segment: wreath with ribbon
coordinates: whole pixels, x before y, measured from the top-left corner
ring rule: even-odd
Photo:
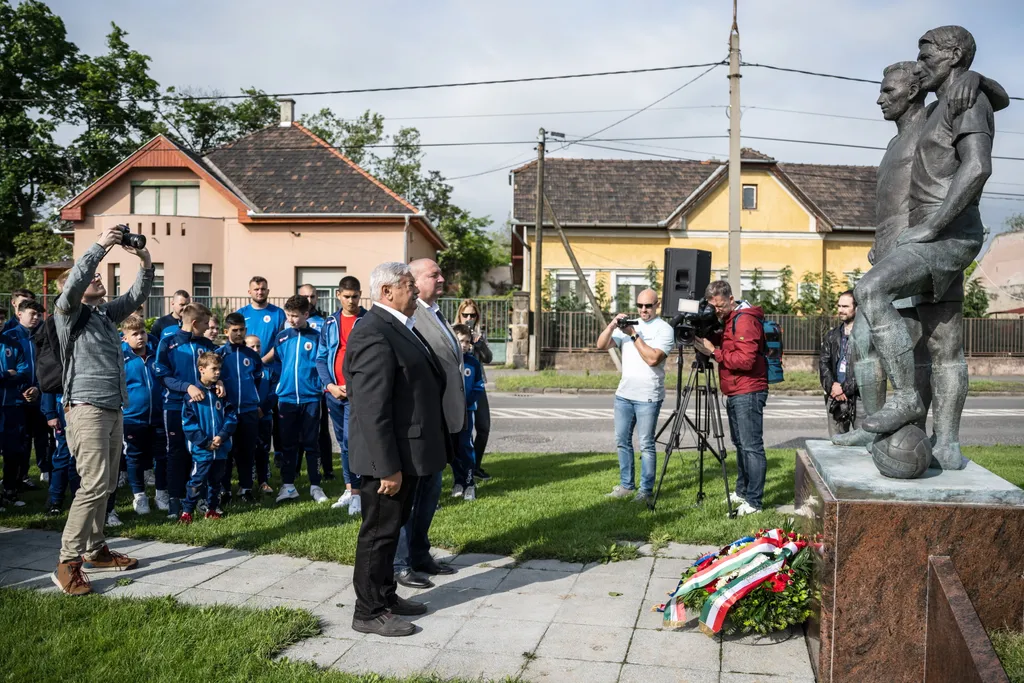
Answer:
[[[821,546],[794,532],[781,529],[767,529],[737,540],[718,551],[700,558],[684,572],[676,589],[665,604],[655,607],[664,614],[664,627],[670,629],[681,628],[686,620],[686,608],[700,612],[699,626],[707,635],[757,632],[767,634],[804,623],[813,613],[812,607],[820,598],[820,592],[813,580],[813,550]]]

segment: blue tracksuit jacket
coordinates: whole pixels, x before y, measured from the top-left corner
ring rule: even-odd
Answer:
[[[345,385],[344,378],[335,376],[335,359],[340,348],[340,322],[342,313],[340,309],[326,319],[320,333],[316,364],[321,383],[326,390],[327,384]],[[360,307],[355,324],[359,324],[357,320],[366,314],[366,309]]]
[[[464,385],[467,410],[475,411],[477,401],[483,396],[485,389],[482,366],[473,354],[468,354],[464,353]]]
[[[22,391],[32,386],[37,386],[37,381],[35,368],[37,351],[33,339],[34,329],[28,329],[19,323],[12,327],[8,333],[10,335],[17,340],[21,348],[23,356],[26,360],[29,366],[29,373],[30,381],[24,385]],[[23,399],[18,402],[24,405],[25,401]]]
[[[123,410],[123,419],[125,424],[163,426],[163,386],[155,375],[156,353],[153,347],[147,343],[145,359],[137,354],[127,343],[122,342],[122,353],[124,364],[128,401]]]
[[[272,421],[277,401],[277,397],[275,391],[279,377],[279,373],[268,365],[264,365],[262,372],[262,379],[257,388],[259,400],[259,407],[263,412],[262,421]]]
[[[266,308],[260,310],[256,309],[250,304],[236,311],[246,319],[247,334],[258,336],[261,342],[261,353],[266,355],[272,348],[278,333],[284,329],[286,324],[286,317],[283,309],[272,304],[268,304]]]
[[[24,355],[20,342],[12,332],[0,335],[0,406],[7,407],[25,403],[21,393],[31,384],[32,380],[28,359]],[[9,374],[11,370],[15,371],[14,375]]]
[[[280,403],[301,404],[320,401],[323,388],[317,370],[316,362],[319,344],[319,333],[307,326],[301,329],[289,328],[284,330],[275,337],[274,345],[276,358],[281,364],[280,375],[275,391]]]
[[[225,399],[218,398],[212,388],[200,385],[206,395],[205,400],[200,402],[186,402],[182,408],[182,428],[189,445],[193,459],[201,461],[226,459],[231,449],[231,436],[234,432],[237,424],[237,414],[233,406]],[[211,441],[216,436],[220,436],[223,442],[218,449],[212,450]]]
[[[161,340],[156,355],[156,361],[153,367],[155,376],[159,379],[164,388],[164,410],[180,410],[190,385],[201,386],[197,364],[199,356],[205,352],[215,352],[217,347],[209,340],[204,337],[192,337],[191,333],[180,330],[178,332]]]
[[[259,386],[263,379],[263,364],[259,355],[244,344],[236,345],[227,342],[216,351],[224,360],[222,365],[221,378],[225,386],[228,401],[235,406],[238,413],[245,413],[257,410],[261,405],[259,394]]]

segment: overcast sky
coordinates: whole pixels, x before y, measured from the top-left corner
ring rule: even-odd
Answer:
[[[71,39],[89,54],[101,53],[111,20],[129,32],[129,44],[151,57],[151,73],[162,85],[191,86],[236,93],[240,87],[255,86],[269,93],[371,87],[537,76],[711,62],[727,57],[732,2],[722,0],[489,2],[357,2],[233,0],[179,0],[173,3],[55,0],[49,6],[65,20]],[[971,30],[980,46],[973,68],[999,81],[1011,95],[1024,96],[1023,6],[1015,0],[740,0],[740,29],[744,61],[876,79],[886,64],[916,57],[916,40],[930,27],[957,22]],[[391,133],[400,125],[417,126],[424,142],[522,141],[516,145],[426,149],[426,166],[452,178],[531,159],[538,126],[576,136],[589,135],[629,112],[565,113],[586,110],[637,110],[664,96],[699,73],[698,69],[561,81],[374,94],[296,97],[298,115],[328,107],[348,118],[370,109],[386,116]],[[883,121],[876,105],[877,86],[746,68],[742,84],[744,134],[885,146],[895,127]],[[727,133],[728,84],[723,66],[658,105],[599,136],[603,138],[714,135]],[[457,203],[500,224],[508,215],[512,197],[506,170],[452,182]],[[727,140],[650,141],[642,148],[625,143],[600,143],[637,150],[637,154],[573,146],[563,151],[549,145],[552,156],[644,158],[646,152],[694,158],[727,157]],[[743,144],[789,162],[875,165],[882,152],[745,139]],[[1000,231],[1007,216],[1024,208],[1024,161],[997,161],[987,191],[1021,194],[1016,200],[984,199],[983,216],[994,233]],[[997,115],[996,155],[1024,157],[1024,101]],[[761,107],[870,118],[855,120],[765,110]],[[460,118],[422,118],[523,113],[531,115]]]

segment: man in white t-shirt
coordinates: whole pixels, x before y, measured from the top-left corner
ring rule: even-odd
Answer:
[[[617,315],[598,337],[597,349],[606,350],[615,345],[621,347],[622,361],[622,376],[614,398],[614,420],[620,468],[620,481],[607,496],[615,498],[633,497],[635,502],[646,502],[653,493],[656,470],[656,453],[655,434],[659,413],[664,397],[665,362],[674,345],[674,333],[670,325],[658,316],[659,299],[655,291],[648,289],[639,293],[636,304],[639,311],[638,324],[619,329],[617,321],[630,317],[624,313]],[[641,450],[641,465],[640,488],[636,491],[633,440],[633,427],[637,428]]]

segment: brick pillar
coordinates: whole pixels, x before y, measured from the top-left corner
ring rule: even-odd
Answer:
[[[529,361],[529,336],[530,296],[529,292],[518,291],[513,293],[510,338],[508,345],[506,359],[517,368],[526,368]]]

